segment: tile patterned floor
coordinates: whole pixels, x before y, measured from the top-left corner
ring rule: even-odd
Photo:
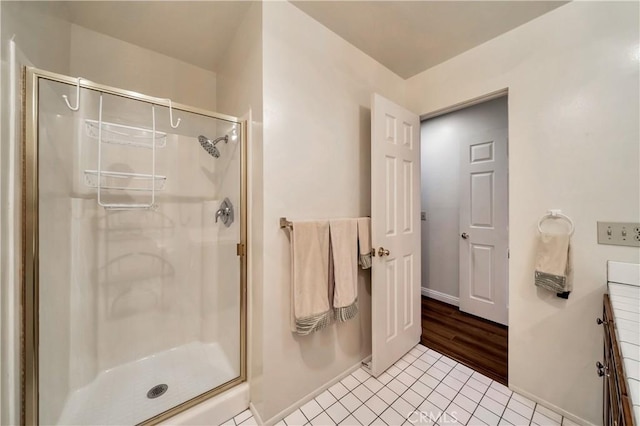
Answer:
[[[577,424],[556,413],[510,390],[501,384],[451,359],[421,345],[418,345],[377,379],[372,377],[364,369],[359,369],[325,391],[279,422],[276,426],[375,425],[412,425],[529,426],[573,426]],[[225,422],[224,426],[253,425],[257,424],[248,410]]]

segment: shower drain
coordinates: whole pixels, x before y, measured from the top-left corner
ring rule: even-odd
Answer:
[[[147,393],[147,398],[152,399],[162,396],[167,390],[168,389],[168,385],[164,384],[160,384],[151,388]]]

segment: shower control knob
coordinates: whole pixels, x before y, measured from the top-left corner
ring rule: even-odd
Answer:
[[[228,198],[225,198],[219,208],[216,212],[215,217],[216,224],[220,218],[222,222],[227,228],[233,223],[234,219],[234,211],[233,206],[231,202]]]
[[[231,211],[229,207],[225,207],[227,208],[222,208],[220,209],[216,212],[215,221],[217,224],[218,220],[221,216],[226,218],[227,217],[229,216],[230,212]]]

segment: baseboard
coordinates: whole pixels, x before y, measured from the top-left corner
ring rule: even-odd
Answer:
[[[275,424],[299,408],[307,402],[314,398],[355,371],[362,366],[362,362],[366,362],[372,358],[368,356],[342,373],[308,394],[274,416],[261,424],[266,425],[273,425]]]
[[[586,426],[596,426],[596,425],[581,418],[561,408],[530,393],[510,384],[509,385],[509,389],[549,409],[561,415],[578,424]]]
[[[249,405],[249,409],[251,412],[256,422],[256,424],[261,426],[265,424],[265,423],[262,419],[259,412],[253,403],[254,402],[250,402]]]
[[[423,287],[421,289],[422,295],[454,306],[459,306],[459,298],[440,292],[427,288]]]

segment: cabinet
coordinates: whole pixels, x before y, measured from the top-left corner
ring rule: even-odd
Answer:
[[[605,294],[603,300],[603,314],[602,319],[598,319],[598,323],[603,326],[604,334],[604,357],[603,362],[598,362],[596,366],[598,375],[603,378],[603,390],[604,400],[603,413],[604,417],[603,422],[605,426],[630,426],[634,425],[631,402],[625,376],[623,370],[622,358],[615,331],[613,312],[609,295]]]

